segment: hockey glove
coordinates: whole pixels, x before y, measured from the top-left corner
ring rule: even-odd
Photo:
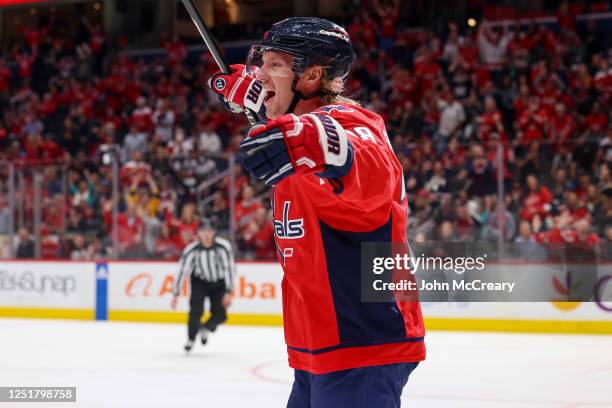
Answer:
[[[258,114],[263,116],[263,104],[265,96],[262,83],[251,75],[246,73],[245,66],[240,64],[231,65],[232,73],[230,74],[219,72],[215,73],[208,81],[208,85],[214,92],[218,94],[221,101],[231,112],[240,113],[246,108]]]
[[[241,144],[239,158],[243,166],[257,178],[264,180],[267,185],[275,185],[288,176],[295,173],[317,173],[320,177],[335,178],[346,175],[351,168],[353,157],[353,148],[344,130],[339,123],[327,115],[306,114],[299,117],[292,114],[287,114],[265,124],[253,126]]]

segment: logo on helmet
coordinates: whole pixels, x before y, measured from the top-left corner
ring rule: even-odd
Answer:
[[[338,31],[334,31],[320,30],[319,33],[320,34],[331,36],[342,39],[343,40],[349,42],[349,38],[348,35],[342,32]]]
[[[215,81],[214,85],[216,89],[220,91],[224,89],[226,85],[226,83],[225,79],[221,78],[217,78]]]

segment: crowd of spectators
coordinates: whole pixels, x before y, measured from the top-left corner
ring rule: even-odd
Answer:
[[[404,168],[410,208],[408,233],[412,240],[496,241],[500,235],[507,242],[612,242],[612,134],[610,105],[612,101],[612,48],[577,29],[575,15],[564,2],[559,8],[555,25],[482,24],[468,29],[451,22],[443,33],[420,29],[398,29],[400,1],[372,2],[347,25],[357,56],[345,93],[385,118],[389,137]],[[112,158],[119,160],[118,245],[120,257],[177,259],[184,244],[193,239],[200,215],[216,216],[225,235],[230,227],[230,180],[235,180],[234,225],[240,256],[252,259],[272,259],[276,256],[267,189],[249,179],[236,164],[230,179],[227,159],[235,151],[247,124],[241,116],[228,114],[204,86],[215,66],[205,52],[188,53],[178,36],[164,38],[161,45],[165,53],[144,58],[121,53],[122,42],[104,35],[100,27],[83,18],[75,29],[52,18],[40,20],[36,28],[23,26],[23,40],[0,57],[0,236],[8,230],[8,161],[20,174],[16,199],[24,220],[13,243],[0,243],[5,255],[7,245],[15,245],[14,256],[32,256],[34,174],[42,174],[41,227],[42,256],[93,259],[113,256]]]
[[[554,243],[585,242],[590,244],[612,241],[612,182],[610,178],[612,130],[611,124],[612,84],[612,48],[592,32],[577,29],[575,9],[563,1],[558,9],[556,25],[516,25],[506,22],[481,24],[463,31],[452,21],[443,34],[424,30],[397,30],[400,3],[396,1],[375,6],[374,12],[363,11],[348,28],[357,53],[356,63],[347,85],[348,92],[384,117],[393,146],[404,167],[411,213],[408,234],[414,240],[497,240],[500,233],[505,241]]]

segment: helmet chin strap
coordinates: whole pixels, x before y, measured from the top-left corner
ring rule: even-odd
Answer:
[[[294,78],[292,82],[291,89],[293,93],[293,96],[290,104],[285,114],[289,114],[293,112],[300,100],[301,99],[305,99],[301,92],[295,89],[299,78],[298,74],[294,74]]]
[[[339,94],[338,92],[331,92],[324,89],[320,89],[310,94],[306,95],[296,89],[297,83],[299,79],[299,75],[296,73],[292,82],[291,89],[293,93],[293,97],[289,106],[285,114],[289,114],[293,112],[300,100],[307,100],[311,99],[315,97],[326,95],[333,95],[335,96]]]

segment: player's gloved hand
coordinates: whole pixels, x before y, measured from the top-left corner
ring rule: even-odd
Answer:
[[[247,73],[245,65],[237,64],[231,65],[232,73],[228,74],[219,71],[212,75],[208,82],[208,86],[219,95],[220,100],[224,103],[229,110],[235,113],[240,113],[245,108],[261,115],[265,96],[262,83],[253,76]]]
[[[239,159],[242,165],[258,179],[263,179],[267,185],[271,186],[276,184],[286,177],[295,172],[287,147],[285,143],[283,133],[287,131],[290,126],[295,125],[292,117],[296,115],[286,115],[265,124],[254,125],[248,132],[246,138],[240,143],[240,150]],[[291,119],[290,124],[288,119]]]
[[[319,173],[320,176],[333,178],[345,175],[351,167],[353,155],[353,150],[344,130],[335,120],[328,116],[319,116],[312,114],[303,115],[299,117],[293,114],[287,114],[265,124],[256,125],[250,129],[245,140],[241,143],[239,159],[244,167],[257,178],[264,180],[267,185],[275,185],[288,176],[295,173]]]

